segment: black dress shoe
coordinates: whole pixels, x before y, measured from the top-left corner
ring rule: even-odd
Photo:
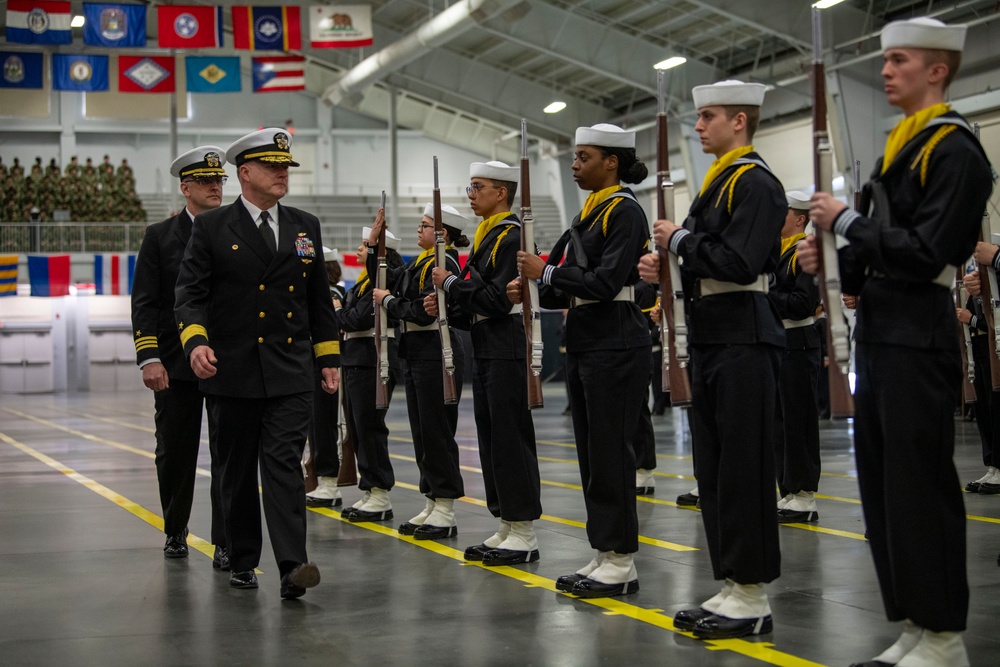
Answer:
[[[693,629],[694,635],[700,639],[718,639],[737,638],[754,635],[767,634],[773,632],[773,623],[771,614],[762,617],[754,618],[734,619],[714,614],[710,615],[697,621]]]
[[[575,583],[570,592],[578,597],[587,598],[595,598],[608,597],[631,594],[637,592],[639,589],[638,579],[623,583],[615,583],[611,584],[597,581],[586,577]]]
[[[979,493],[982,485],[979,481],[972,481],[965,486],[965,491],[972,493]],[[862,662],[858,664],[863,664]]]
[[[320,581],[320,573],[317,566],[310,562],[297,565],[294,569],[284,575],[281,580],[280,595],[283,599],[294,599],[303,596],[306,592],[307,588],[315,587]]]
[[[216,545],[212,564],[214,569],[218,569],[222,571],[230,571],[230,560],[227,547]]]
[[[557,578],[556,583],[556,589],[560,591],[571,592],[575,584],[580,581],[587,578],[585,575],[575,573],[570,575],[564,575]]]
[[[690,507],[699,506],[700,499],[699,496],[690,493],[686,493],[677,497],[676,504],[681,507]]]
[[[876,660],[872,660],[859,663],[852,663],[849,667],[894,667],[894,664]]]
[[[480,544],[465,548],[464,557],[466,561],[482,561],[485,554],[494,548],[484,544]]]
[[[539,550],[535,549],[530,551],[515,550],[494,548],[487,551],[482,558],[482,562],[484,566],[504,566],[515,565],[534,562],[539,560]]]
[[[784,524],[791,523],[812,523],[818,521],[818,512],[814,511],[802,511],[783,509],[777,510],[778,519],[778,523]]]
[[[1000,484],[982,483],[979,488],[978,493],[984,495],[993,495],[1000,494]]]
[[[457,526],[436,526],[424,524],[417,527],[412,536],[417,540],[432,540],[448,538],[457,536]]]
[[[412,536],[416,530],[422,524],[415,524],[408,521],[399,525],[398,529],[398,533],[401,535]]]
[[[697,621],[712,615],[713,613],[701,607],[689,609],[679,611],[674,615],[673,622],[675,629],[688,632],[693,631]]]
[[[645,487],[636,487],[636,494],[640,496],[645,495],[653,495],[655,492],[655,487],[651,486],[647,486]]]
[[[326,498],[317,498],[307,495],[306,498],[306,505],[309,507],[330,507],[334,508],[343,506],[343,499],[341,498],[330,499]]]
[[[230,587],[240,589],[254,589],[258,588],[258,581],[253,569],[241,572],[232,572],[231,574],[229,583]]]
[[[189,556],[189,550],[186,541],[186,537],[188,533],[187,529],[181,533],[167,537],[163,550],[165,558],[183,558]]]
[[[356,508],[352,508],[353,510],[349,515],[346,510],[342,512],[341,516],[351,522],[366,522],[387,521],[393,519],[393,513],[392,509],[374,512],[362,510]]]

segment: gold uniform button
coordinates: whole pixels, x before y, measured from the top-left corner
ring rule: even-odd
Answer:
[[[294,292],[294,286],[292,285],[293,286],[289,286],[289,292]]]
[[[287,314],[287,318],[290,319],[291,319],[293,315],[292,312],[288,312]]]
[[[287,341],[290,345],[291,344],[293,339],[291,337],[287,339]]]
[[[302,275],[304,279],[305,277],[306,279],[307,275],[304,271]]]
[[[265,316],[265,314],[262,310],[259,314],[259,318],[263,319]]]
[[[262,344],[264,341],[263,337],[259,337],[257,342]]]
[[[265,290],[265,286],[266,285],[262,284],[258,286],[260,291],[264,291]]]

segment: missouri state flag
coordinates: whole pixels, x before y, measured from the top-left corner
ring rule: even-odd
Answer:
[[[274,92],[304,90],[305,86],[304,70],[305,64],[305,58],[298,56],[280,56],[278,57],[259,57],[253,58],[252,70],[253,86],[254,92]]]
[[[69,294],[70,274],[70,255],[28,255],[28,263],[29,281],[31,289],[31,296],[50,297],[64,296]]]
[[[223,45],[222,7],[216,6],[164,5],[157,5],[158,45],[162,48],[217,48]]]
[[[96,254],[94,261],[94,273],[95,293],[99,295],[123,295],[131,293],[134,278],[136,254],[109,253],[107,254]]]
[[[115,4],[83,3],[83,11],[85,20],[84,29],[84,44],[115,48],[130,47],[144,47],[147,41],[146,20],[146,5],[138,4]]]
[[[185,60],[186,82],[188,92],[199,93],[214,93],[241,92],[240,58],[236,56],[187,56]]]
[[[302,45],[301,36],[301,20],[299,7],[278,7],[234,6],[231,11],[235,49],[258,50],[281,50],[285,51],[300,50]]]
[[[176,84],[174,58],[167,56],[127,56],[123,55],[118,58],[119,79],[118,84],[119,92],[146,93],[167,93],[174,92]]]
[[[70,2],[57,2],[38,0],[9,0],[7,4],[6,23],[6,38],[8,42],[35,44],[68,44],[72,43]]]
[[[0,88],[43,89],[43,53],[14,52],[0,51]]]
[[[89,92],[104,91],[109,90],[109,57],[105,55],[61,54],[52,54],[52,85],[54,90]]]
[[[16,296],[17,291],[18,255],[14,254],[12,255],[0,255],[0,297],[12,296]]]

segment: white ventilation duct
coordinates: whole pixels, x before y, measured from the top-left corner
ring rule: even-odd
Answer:
[[[398,41],[372,55],[347,72],[324,92],[322,99],[329,104],[335,106],[360,93],[366,86],[413,61],[434,48],[442,45],[487,18],[518,4],[522,0],[460,0]]]

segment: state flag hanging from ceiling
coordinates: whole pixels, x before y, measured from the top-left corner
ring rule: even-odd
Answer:
[[[222,24],[222,8],[214,6],[157,5],[158,45],[162,48],[217,48],[223,45]]]
[[[0,53],[0,65],[3,69],[0,73],[0,88],[43,89],[43,79],[44,73],[42,53],[15,52],[4,51]]]
[[[187,91],[195,93],[216,93],[241,92],[240,58],[236,56],[187,56],[185,60]]]
[[[305,58],[298,56],[283,56],[279,57],[253,57],[253,92],[271,92],[305,90],[304,72]]]
[[[113,4],[83,3],[83,11],[85,20],[84,29],[84,44],[115,48],[128,47],[144,47],[147,41],[146,22],[146,6],[137,4]]]
[[[233,32],[235,49],[260,50],[281,50],[285,51],[300,50],[302,46],[300,10],[297,6],[287,7],[233,6],[232,11]]]
[[[373,44],[373,35],[370,5],[314,5],[309,8],[310,26],[310,43],[313,48],[351,48],[369,46]]]
[[[109,90],[109,57],[104,55],[62,54],[52,54],[52,85],[54,90],[90,92]]]
[[[123,55],[118,58],[119,79],[118,84],[119,92],[146,93],[169,93],[175,91],[175,66],[173,57],[151,56],[127,56]]]
[[[57,2],[38,0],[11,0],[7,3],[6,24],[6,40],[13,43],[44,44],[68,44],[72,43],[71,22],[71,10],[69,2]]]

